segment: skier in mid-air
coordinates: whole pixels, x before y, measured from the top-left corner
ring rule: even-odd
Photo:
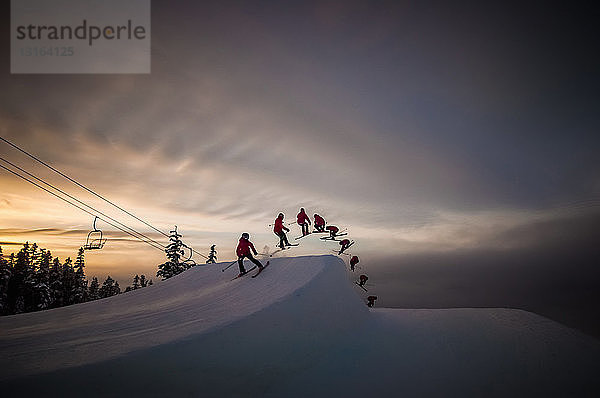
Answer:
[[[339,242],[340,246],[341,246],[339,251],[338,254],[341,254],[353,244],[349,239],[343,239],[343,240]]]
[[[361,287],[365,285],[368,279],[369,278],[365,275],[363,274],[359,276],[359,280],[358,285],[361,286]]]
[[[326,227],[326,231],[327,229],[330,233],[330,239],[334,240],[335,239],[338,232],[339,232],[339,228],[335,226],[331,225],[330,225]]]
[[[257,252],[253,244],[249,240],[249,233],[243,233],[239,241],[236,251],[238,258],[238,263],[240,272],[239,277],[247,273],[244,267],[243,262],[244,258],[247,258],[254,263],[258,267],[260,272],[263,268],[261,262],[253,257],[252,252],[257,256]]]
[[[280,212],[274,223],[274,228],[273,230],[275,234],[279,237],[280,241],[279,246],[281,249],[285,249],[285,246],[290,246],[290,244],[288,240],[285,232],[289,232],[289,229],[283,225],[284,214]]]
[[[368,300],[367,305],[369,307],[373,307],[374,305],[375,300],[377,300],[377,296],[370,296],[366,299]]]
[[[325,221],[321,216],[315,213],[314,216],[314,226],[316,231],[319,232],[324,232],[326,222]]]
[[[354,272],[356,264],[358,264],[360,260],[359,260],[358,256],[355,255],[351,257],[350,262],[350,267],[352,272]]]
[[[301,208],[300,211],[297,216],[297,224],[301,226],[302,230],[302,236],[306,236],[310,233],[309,229],[309,225],[311,224],[310,218],[307,215],[304,208]]]

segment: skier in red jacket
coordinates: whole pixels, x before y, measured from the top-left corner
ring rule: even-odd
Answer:
[[[331,225],[330,225],[326,227],[326,231],[327,229],[330,233],[330,239],[335,239],[336,236],[339,231],[339,228],[335,226]]]
[[[320,232],[324,232],[326,222],[325,221],[321,216],[315,213],[314,216],[314,226],[316,231]]]
[[[285,232],[289,232],[289,229],[283,225],[284,214],[280,212],[274,223],[274,228],[273,230],[276,235],[280,238],[280,242],[279,247],[284,250],[285,246],[290,246],[290,244],[285,233]]]
[[[339,251],[338,254],[341,254],[353,244],[349,239],[343,239],[343,240],[339,242],[340,246],[341,246]]]
[[[362,274],[361,276],[360,274],[358,285],[360,286],[364,286],[366,283],[368,279],[368,277],[366,275]]]
[[[238,258],[238,263],[240,272],[239,276],[243,275],[247,272],[243,266],[243,262],[244,258],[247,258],[255,264],[256,264],[260,271],[264,267],[258,260],[253,257],[252,251],[256,256],[257,252],[253,244],[249,240],[249,233],[243,233],[239,241],[236,251]]]
[[[309,226],[311,223],[310,219],[307,215],[304,208],[301,208],[300,211],[297,216],[297,224],[301,226],[302,230],[302,236],[305,236],[309,234]]]
[[[351,271],[353,271],[354,272],[356,264],[358,264],[360,260],[359,260],[358,256],[354,255],[350,260],[350,265]]]
[[[369,307],[373,307],[375,302],[376,299],[377,301],[377,296],[370,296],[366,299],[368,300],[367,305]]]

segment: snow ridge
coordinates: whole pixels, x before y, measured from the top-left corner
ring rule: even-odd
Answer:
[[[0,380],[20,376],[45,372],[107,360],[135,351],[175,341],[223,327],[289,297],[320,274],[336,269],[340,270],[339,261],[333,255],[323,257],[283,258],[272,259],[270,268],[259,278],[252,279],[248,277],[231,281],[231,274],[237,272],[221,273],[219,264],[208,267],[196,267],[161,283],[146,288],[96,301],[41,312],[16,315],[0,318],[0,366],[6,371],[0,372]]]
[[[309,256],[294,258],[278,258],[258,279],[244,278],[233,281],[217,267],[198,267],[157,285],[103,300],[39,313],[29,313],[0,320],[0,364],[3,370],[0,390],[9,395],[77,397],[132,396],[164,397],[191,396],[222,397],[445,397],[449,396],[472,397],[575,397],[600,396],[600,382],[596,374],[600,348],[599,341],[540,316],[525,311],[506,309],[458,309],[434,310],[368,309],[356,293],[357,288],[348,278],[343,261],[333,256]],[[64,361],[65,356],[74,355],[75,360]]]

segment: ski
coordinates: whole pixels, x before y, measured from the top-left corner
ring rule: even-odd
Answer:
[[[338,255],[342,255],[351,256],[351,254],[349,253],[344,253],[346,252],[339,253],[339,250],[332,250],[332,252]]]
[[[355,284],[361,288],[366,292],[368,292],[368,291],[365,287],[361,285],[357,282],[354,282]]]
[[[243,274],[237,276],[230,280],[232,281],[242,277],[246,275],[250,272],[254,270],[254,269],[258,267],[256,265],[254,266],[248,270]]]
[[[270,263],[270,261],[267,261],[267,262],[263,267],[262,269],[258,269],[260,270],[254,275],[251,277],[253,278],[257,277],[263,270],[264,272],[264,269],[268,267]]]
[[[342,234],[336,234],[334,238],[330,237],[331,236],[326,237],[322,237],[319,239],[324,240],[337,240],[335,241],[339,240],[335,238],[342,237],[348,235],[348,233],[344,233]]]
[[[346,254],[345,251],[352,246],[355,242],[353,240],[347,247],[342,250],[338,251],[338,254]]]
[[[298,240],[305,237],[310,235],[311,233],[297,237],[293,238],[296,240]]]
[[[281,248],[276,250],[269,255],[271,258],[275,254],[285,250],[289,250],[292,247],[300,245],[298,244],[291,244],[282,249]]]
[[[290,244],[292,243],[285,245],[285,247],[295,246],[299,246],[299,243]],[[279,243],[278,241],[275,245],[275,247],[280,247],[279,244]]]

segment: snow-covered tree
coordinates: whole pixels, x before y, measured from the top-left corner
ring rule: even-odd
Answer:
[[[97,277],[93,277],[92,280],[89,285],[88,292],[88,301],[96,300],[100,298],[99,288],[100,290],[99,283]]]
[[[34,288],[35,284],[35,271],[32,259],[32,255],[37,249],[37,244],[32,247],[27,241],[17,254],[14,262],[12,276],[9,282],[8,293],[8,300],[11,313],[20,313],[30,311],[36,308],[34,300],[35,292]]]
[[[108,276],[99,290],[99,296],[102,298],[110,297],[120,293],[120,287],[118,283],[113,279],[109,276]]]
[[[63,300],[64,300],[63,305],[70,305],[75,303],[75,297],[76,277],[71,258],[69,257],[64,261],[62,268],[62,276]]]
[[[52,304],[52,308],[60,307],[65,305],[63,289],[62,278],[62,265],[58,257],[53,259],[52,265],[50,268],[50,289],[52,296],[53,300]]]
[[[211,264],[216,263],[217,259],[217,256],[216,245],[212,245],[210,249],[210,251],[207,261],[206,259],[206,264]]]
[[[87,301],[87,286],[88,282],[85,278],[84,269],[85,265],[84,256],[84,250],[82,246],[78,252],[74,268],[75,273],[74,277],[73,298],[73,303],[81,303]]]
[[[35,304],[37,310],[42,310],[50,308],[53,301],[52,292],[50,286],[50,266],[52,259],[51,252],[42,249],[39,258],[39,262],[37,266],[37,272],[35,277],[36,281],[35,288]]]
[[[176,225],[174,230],[170,232],[170,242],[165,250],[168,261],[158,266],[159,269],[156,275],[163,278],[163,280],[170,278],[180,273],[189,268],[188,264],[181,261],[184,254],[184,243],[179,239],[183,236],[178,234]]]
[[[8,287],[10,279],[11,279],[12,271],[8,261],[3,257],[2,249],[0,246],[0,315],[8,314]]]

